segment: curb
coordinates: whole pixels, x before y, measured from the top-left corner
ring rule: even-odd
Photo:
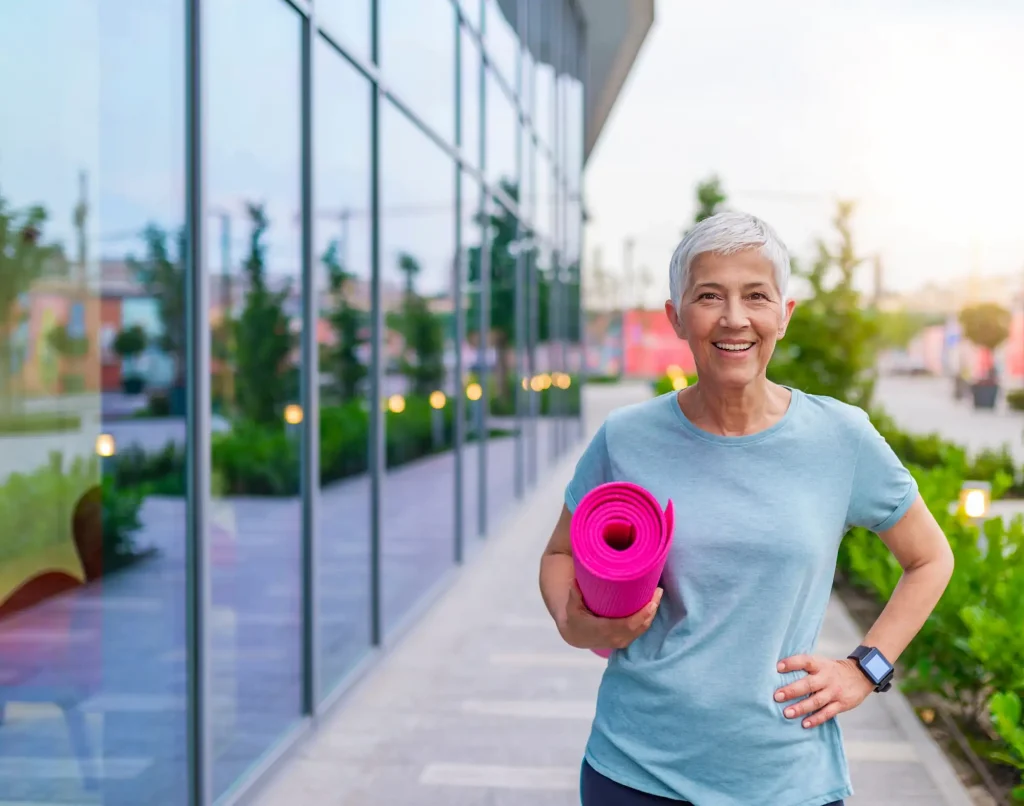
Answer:
[[[942,795],[945,806],[973,806],[973,802],[951,763],[921,722],[907,699],[897,688],[893,687],[880,698],[880,702],[913,747],[918,759]],[[841,624],[841,629],[853,636],[859,636],[861,631],[838,596],[833,594],[831,605],[835,619]]]

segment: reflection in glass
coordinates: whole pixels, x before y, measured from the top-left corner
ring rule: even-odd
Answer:
[[[485,47],[491,59],[506,82],[511,88],[515,89],[518,65],[519,41],[514,26],[517,2],[513,0],[484,0],[485,10]]]
[[[481,187],[478,181],[464,170],[460,174],[461,192],[461,234],[462,242],[461,269],[463,273],[463,302],[466,338],[462,350],[463,379],[460,385],[466,398],[466,416],[462,479],[463,533],[467,558],[476,542],[471,539],[484,534],[484,523],[481,517],[480,499],[482,483],[481,470],[481,451],[486,445],[480,438],[484,424],[482,391],[480,387],[480,341],[482,309],[480,303],[480,274],[478,269],[471,269],[471,260],[478,260],[481,231],[479,212],[481,200]]]
[[[455,11],[449,0],[379,0],[380,58],[382,74],[389,88],[393,88],[401,101],[410,105],[417,114],[446,141],[454,142],[455,49],[456,23]]]
[[[317,571],[319,575],[321,696],[326,695],[367,649],[370,643],[370,526],[368,458],[369,431],[368,400],[371,319],[369,302],[371,221],[370,214],[370,84],[324,42],[319,42],[315,51],[317,77],[315,171],[318,205],[314,222],[316,267],[315,272],[320,317],[317,327],[321,370],[319,549]]]
[[[553,232],[553,181],[551,160],[545,148],[537,147],[535,154],[536,164],[535,162],[536,202],[534,220],[537,229],[544,237],[550,237]]]
[[[180,250],[183,215],[184,22],[179,1],[117,4],[118,14],[101,13],[109,4],[79,0],[49,3],[45,16],[33,0],[6,0],[0,30],[0,70],[6,77],[4,107],[11,112],[0,129],[0,390],[0,509],[5,537],[0,543],[0,798],[21,803],[132,804],[172,806],[187,803],[186,730],[184,411],[169,409],[183,383],[184,272]]]
[[[468,257],[468,273],[471,284],[477,284],[486,270],[489,288],[486,300],[489,328],[485,336],[488,401],[488,433],[486,481],[486,504],[488,523],[492,522],[515,496],[516,460],[515,448],[516,430],[516,388],[518,383],[515,355],[517,340],[516,302],[517,289],[516,280],[518,253],[523,246],[515,215],[491,197],[485,212],[486,227],[482,233],[483,245],[470,246]],[[503,188],[514,200],[518,192],[514,185],[505,182]],[[470,317],[481,316],[470,306]],[[478,305],[481,298],[478,294],[472,301]]]
[[[486,172],[488,180],[494,184],[516,181],[516,144],[518,117],[512,102],[494,76],[492,71],[488,70],[486,74],[486,98],[485,102],[486,120]]]
[[[538,239],[534,263],[535,268],[533,281],[535,298],[531,300],[530,307],[536,323],[535,373],[531,379],[532,389],[534,393],[533,410],[538,414],[537,431],[537,454],[541,473],[555,458],[555,436],[551,414],[551,374],[556,368],[552,338],[553,268],[553,257],[549,242],[545,239]]]
[[[480,163],[481,140],[480,117],[482,62],[479,47],[474,37],[463,27],[460,32],[461,62],[461,141],[463,153],[471,165],[478,167]]]
[[[388,473],[384,484],[382,533],[383,593],[382,611],[385,631],[391,630],[453,563],[455,515],[453,432],[453,396],[462,392],[454,372],[454,301],[452,296],[455,262],[455,175],[453,162],[433,142],[389,102],[382,107],[381,277],[385,327],[384,348],[384,399]]]
[[[479,31],[480,25],[480,12],[482,0],[459,0],[459,5],[465,18],[470,25]]]
[[[300,18],[288,5],[275,0],[206,6],[208,104],[207,177],[210,212],[207,241],[212,286],[210,299],[212,416],[213,428],[210,530],[213,556],[212,575],[212,717],[215,795],[219,796],[280,738],[300,714],[301,675],[300,566],[302,526],[299,449],[302,413],[299,407],[301,312],[299,70]]]
[[[354,56],[369,60],[371,55],[372,22],[371,18],[372,0],[316,0],[316,14],[318,23],[338,45],[351,50]]]

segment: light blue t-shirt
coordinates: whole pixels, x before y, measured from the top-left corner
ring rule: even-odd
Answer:
[[[613,652],[603,676],[585,758],[599,773],[634,789],[705,806],[821,806],[852,795],[840,728],[834,719],[811,730],[783,716],[783,709],[797,702],[775,703],[774,691],[806,673],[777,673],[778,660],[814,650],[831,591],[840,539],[854,524],[881,532],[898,522],[917,497],[917,484],[861,410],[833,399],[794,391],[787,412],[776,424],[756,434],[728,438],[700,430],[683,415],[674,392],[613,412],[600,428],[579,461],[565,496],[570,511],[590,489],[606,481],[627,480],[648,488],[663,506],[671,499],[676,507],[676,532],[663,578],[664,596],[652,627],[624,650]]]

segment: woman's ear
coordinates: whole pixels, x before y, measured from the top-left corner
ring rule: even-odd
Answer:
[[[783,313],[778,332],[778,339],[782,339],[785,335],[794,310],[797,302],[793,299],[787,299],[783,306]]]
[[[670,299],[665,302],[665,309],[666,315],[676,335],[683,340],[687,339],[683,322],[675,305]]]

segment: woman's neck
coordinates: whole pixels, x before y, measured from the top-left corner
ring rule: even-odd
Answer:
[[[745,387],[722,389],[704,380],[679,393],[679,404],[684,414],[698,427],[723,436],[742,436],[758,432],[773,425],[784,416],[790,402],[791,394],[788,390],[769,381],[763,378]]]

